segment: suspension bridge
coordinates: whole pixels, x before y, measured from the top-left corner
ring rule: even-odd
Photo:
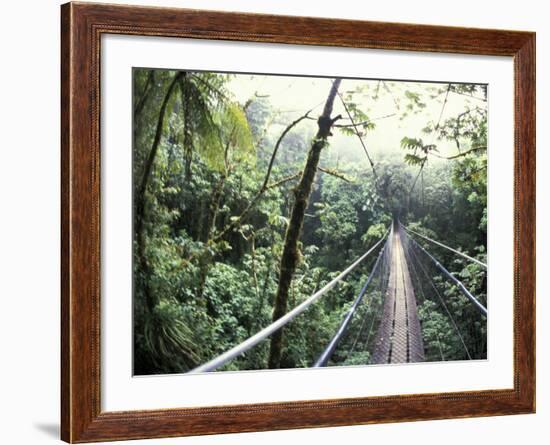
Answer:
[[[445,318],[450,331],[445,334],[454,337],[462,348],[460,357],[469,360],[476,358],[476,353],[468,348],[465,335],[482,335],[477,330],[486,323],[488,313],[485,300],[475,296],[459,278],[448,270],[427,248],[427,244],[447,251],[467,262],[474,263],[486,270],[487,266],[484,262],[406,227],[395,219],[382,238],[331,281],[284,315],[231,349],[190,371],[194,373],[214,371],[247,352],[301,315],[307,316],[307,309],[347,279],[349,275],[360,269],[370,260],[372,267],[361,289],[353,301],[335,333],[311,366],[322,367],[339,362],[357,352],[368,352],[365,364],[388,364],[422,362],[427,360],[426,353],[431,346],[426,344],[419,312],[419,304],[427,301]],[[444,280],[459,291],[460,296],[471,311],[455,311],[440,283]],[[440,333],[436,334],[435,345],[437,360],[457,359],[456,355],[449,357]],[[466,312],[470,318],[468,332],[461,331],[459,320]],[[426,310],[425,320],[431,321],[432,314]]]

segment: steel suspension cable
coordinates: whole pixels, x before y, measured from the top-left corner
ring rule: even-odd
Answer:
[[[434,290],[441,304],[445,310],[465,350],[467,355],[470,360],[472,359],[468,348],[462,336],[454,318],[448,308],[435,284],[416,255],[413,248],[411,251],[417,263]]]
[[[462,283],[462,282],[449,272],[438,260],[419,244],[413,238],[409,237],[416,247],[422,251],[436,266],[442,273],[456,285],[459,289],[477,308],[484,316],[487,316],[487,311],[486,307],[481,304]]]
[[[361,324],[360,328],[350,348],[346,353],[346,357],[350,357],[354,352],[357,344],[359,340],[362,336],[368,319],[368,309],[364,315]]]
[[[216,369],[244,353],[275,332],[280,329],[308,308],[312,304],[334,287],[368,257],[388,236],[389,228],[382,238],[375,243],[368,251],[355,261],[351,265],[323,287],[286,314],[258,332],[241,343],[232,348],[204,364],[192,369],[189,373],[209,372]]]
[[[359,340],[363,335],[369,316],[369,307],[367,307],[363,316],[362,320],[361,325],[350,348],[348,350],[346,354],[346,358],[350,357],[354,352],[357,344]],[[385,267],[383,263],[382,268]],[[374,319],[374,316],[371,318]],[[379,280],[380,282],[380,277]]]
[[[362,301],[365,294],[372,280],[378,269],[382,255],[385,252],[383,248],[378,255],[378,256],[371,272],[367,280],[353,303],[344,319],[342,321],[337,331],[323,352],[314,364],[313,367],[320,367],[325,366],[334,352],[343,335],[347,330],[357,308]]]
[[[368,349],[374,326],[376,321],[380,316],[380,310],[384,308],[384,299],[383,295],[388,288],[389,275],[388,268],[389,261],[388,258],[391,254],[392,246],[392,238],[391,235],[389,239],[386,243],[386,250],[384,253],[383,266],[382,271],[382,275],[379,280],[378,287],[378,292],[380,292],[377,305],[372,318],[364,345],[363,350],[364,351]]]
[[[368,348],[369,343],[372,335],[375,322],[377,318],[376,316],[379,315],[379,311],[383,308],[383,298],[380,298],[379,305],[378,303],[377,309],[371,321],[365,342],[364,347],[365,349]],[[370,358],[369,356],[369,360],[370,362]]]
[[[426,299],[426,294],[423,286],[420,279],[416,266],[412,260],[410,249],[410,246],[407,239],[406,241],[406,247],[405,252],[409,259],[408,263],[412,266],[411,267],[413,274],[416,278],[416,283],[417,281],[421,293],[424,302]],[[444,355],[439,331],[436,331],[436,337],[439,351],[442,362],[446,360]],[[428,310],[427,312],[429,320],[433,323],[433,319],[430,311]]]
[[[430,238],[415,231],[403,225],[402,226],[406,231],[414,234],[430,242],[446,249],[466,259],[476,263],[487,269],[487,264],[480,261],[464,253],[450,247],[442,243]]]
[[[346,355],[346,357],[350,357],[354,352],[357,344],[363,335],[366,327],[369,316],[369,312],[367,308],[364,315],[361,326],[351,346]],[[378,312],[382,306],[381,304],[382,300],[381,297],[377,299],[376,310],[371,311],[372,316],[370,326],[368,332],[367,337],[364,343],[364,349],[368,348],[368,344],[370,339],[372,328],[374,324],[378,314]],[[386,258],[387,254],[388,242],[386,242],[383,256],[381,272],[379,273],[378,282],[378,291],[382,293],[383,280],[387,264]]]

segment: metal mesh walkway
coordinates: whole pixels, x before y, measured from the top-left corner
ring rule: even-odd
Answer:
[[[392,231],[392,258],[388,285],[384,305],[384,311],[377,335],[372,363],[393,363],[416,362],[424,361],[424,350],[420,325],[417,313],[416,300],[401,240],[403,234],[400,228]]]

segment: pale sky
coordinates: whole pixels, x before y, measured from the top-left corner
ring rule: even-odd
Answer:
[[[455,142],[439,141],[432,135],[423,134],[422,129],[431,121],[437,123],[442,110],[441,122],[462,112],[469,106],[485,107],[486,103],[475,99],[471,99],[461,95],[450,93],[446,105],[442,108],[445,92],[434,99],[429,98],[434,88],[443,89],[447,84],[386,81],[385,83],[391,94],[380,84],[378,101],[368,97],[376,92],[378,80],[365,80],[343,79],[340,89],[341,94],[353,90],[360,86],[368,85],[370,94],[354,94],[354,100],[359,104],[359,108],[375,122],[376,128],[368,132],[364,140],[375,161],[385,153],[398,152],[403,155],[406,151],[400,148],[400,141],[405,136],[422,138],[425,143],[436,143],[442,155],[456,154]],[[285,112],[284,116],[281,120],[289,123],[310,109],[316,107],[311,114],[315,118],[321,112],[331,85],[331,79],[323,78],[238,74],[230,81],[228,88],[239,102],[243,103],[255,94],[269,96],[269,100],[273,108]],[[333,136],[330,141],[331,150],[357,151],[357,157],[365,156],[358,137],[344,135],[339,131],[333,131]],[[398,115],[404,111],[407,103],[404,97],[405,90],[421,93],[427,106],[417,115],[410,114],[401,121]],[[338,97],[335,102],[333,115],[348,117]],[[308,121],[299,125],[307,128],[313,133],[317,127],[315,121]],[[397,112],[395,116],[376,120],[376,118]],[[282,127],[271,129],[276,135],[282,131]],[[399,110],[395,106],[400,99]],[[346,124],[350,121],[340,121]]]

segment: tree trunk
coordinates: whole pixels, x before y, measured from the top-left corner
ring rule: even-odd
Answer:
[[[199,241],[206,243],[212,239],[212,236],[216,227],[216,221],[227,176],[223,173],[215,187],[212,193],[210,202],[206,206],[206,212],[202,223],[201,232],[198,238]]]
[[[187,182],[191,181],[192,172],[191,170],[193,154],[193,147],[190,121],[189,103],[190,99],[188,90],[189,86],[185,84],[183,77],[179,79],[179,85],[181,97],[181,101],[183,110],[183,137],[184,159],[184,176]]]
[[[335,97],[342,79],[335,79],[332,85],[322,113],[318,120],[318,131],[309,151],[305,166],[299,183],[295,190],[295,198],[288,227],[286,232],[284,246],[281,261],[278,288],[274,303],[273,322],[284,315],[287,311],[288,295],[293,275],[297,266],[299,253],[297,247],[302,230],[305,212],[307,208],[312,189],[313,182],[317,171],[321,152],[325,146],[333,124],[339,117],[332,119],[331,116]],[[268,364],[269,368],[280,368],[283,334],[283,328],[272,334],[271,340],[269,360]]]
[[[134,110],[134,125],[138,117],[141,113],[149,97],[150,93],[154,86],[155,80],[154,78],[155,72],[154,70],[150,70],[144,87],[143,92],[140,98],[136,104]]]
[[[205,215],[202,219],[202,225],[199,231],[199,235],[198,240],[202,242],[206,245],[210,243],[216,224],[216,219],[218,214],[222,196],[222,194],[226,179],[226,174],[224,173],[221,177],[212,194],[212,198],[210,203],[206,205]],[[207,254],[199,260],[199,282],[196,294],[196,299],[200,301],[203,299],[206,281],[213,262],[213,258]],[[211,306],[211,302],[208,300],[206,304],[208,315],[215,316],[214,308]]]
[[[146,159],[141,183],[136,198],[135,223],[135,233],[137,244],[137,252],[140,266],[144,275],[144,290],[147,307],[152,311],[156,303],[149,289],[148,276],[150,272],[150,268],[145,255],[144,222],[145,195],[158,149],[161,139],[163,126],[167,105],[178,80],[184,73],[178,72],[170,84],[161,105],[154,138],[151,149]]]
[[[204,221],[202,223],[201,233],[198,240],[207,243],[212,239],[212,236],[216,227],[216,220],[218,213],[226,180],[230,174],[232,169],[229,162],[229,156],[232,145],[234,132],[235,132],[235,127],[233,127],[228,140],[225,146],[224,153],[224,171],[222,172],[219,180],[212,192],[212,197],[210,202],[206,209],[206,213]]]

